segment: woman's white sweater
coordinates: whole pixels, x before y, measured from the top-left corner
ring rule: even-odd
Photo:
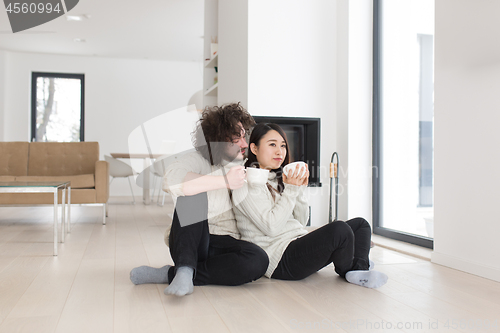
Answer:
[[[262,248],[268,255],[270,263],[264,276],[271,277],[289,243],[297,238],[306,234],[305,226],[309,217],[308,205],[304,195],[305,186],[298,186],[285,184],[285,188],[281,195],[275,191],[275,200],[266,185],[251,185],[247,183],[241,188],[233,191],[233,208],[239,230],[241,235],[241,239],[254,243]],[[268,182],[276,190],[278,184],[275,172],[270,172]]]

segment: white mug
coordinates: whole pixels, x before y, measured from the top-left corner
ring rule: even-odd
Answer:
[[[265,169],[257,168],[246,168],[246,179],[249,184],[258,184],[262,185],[267,183],[269,174],[269,170]]]
[[[294,173],[295,171],[296,166],[299,165],[299,169],[300,171],[302,167],[303,169],[301,173],[299,170],[299,177],[301,177],[305,174],[306,170],[306,163],[302,161],[296,161],[298,162],[294,162],[287,164],[283,169],[283,171],[287,177],[288,175],[289,177],[289,172],[292,171],[292,172],[290,175]]]

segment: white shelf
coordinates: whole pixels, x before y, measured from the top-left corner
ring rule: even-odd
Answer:
[[[218,35],[218,29],[219,1],[221,0],[203,0],[204,4],[204,38],[203,36],[204,52],[200,55],[203,56],[202,62],[203,66],[203,106],[213,106],[218,105],[218,84],[216,83],[218,76],[217,71],[214,69],[219,67],[218,60],[218,52],[212,55],[212,50],[216,50],[210,45],[214,42]]]
[[[205,67],[206,68],[218,67],[218,52],[212,59],[206,62]]]
[[[218,83],[215,84],[207,90],[204,94],[206,96],[217,96],[218,88]]]

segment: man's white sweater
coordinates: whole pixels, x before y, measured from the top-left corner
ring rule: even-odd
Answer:
[[[163,190],[171,194],[175,205],[177,197],[185,195],[183,191],[184,180],[188,172],[191,172],[202,175],[222,176],[226,174],[230,168],[237,165],[233,163],[224,163],[224,166],[212,166],[199,152],[193,152],[183,156],[168,166],[165,173],[162,186]],[[241,239],[236,224],[229,193],[227,189],[207,191],[208,205],[208,215],[209,233],[219,235],[229,235],[237,239]],[[168,235],[170,230],[166,230],[165,241],[168,246]]]
[[[246,184],[241,188],[233,191],[233,207],[241,239],[254,243],[262,248],[268,255],[270,263],[264,276],[271,277],[289,243],[297,238],[306,234],[305,226],[309,215],[307,202],[304,196],[305,186],[298,186],[285,184],[285,188],[281,195],[275,192],[275,200],[266,185],[250,185]],[[268,182],[276,190],[278,184],[275,173],[270,172]]]

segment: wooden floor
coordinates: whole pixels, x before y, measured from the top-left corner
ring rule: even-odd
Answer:
[[[164,207],[139,203],[135,205],[114,204],[109,206],[109,215],[106,227],[100,223],[101,211],[99,207],[74,207],[72,211],[73,227],[64,244],[59,244],[59,257],[52,257],[52,209],[48,207],[0,207],[0,332],[261,332],[327,331],[332,332],[500,332],[500,283],[450,269],[379,247],[372,248],[371,258],[378,269],[388,274],[389,280],[386,285],[376,290],[355,286],[337,277],[331,265],[302,281],[286,282],[263,278],[253,283],[237,287],[204,286],[196,287],[193,294],[182,298],[163,295],[164,285],[150,285],[134,286],[129,279],[129,270],[140,265],[162,266],[172,262],[167,248],[163,242],[163,235],[170,221],[171,204]]]

